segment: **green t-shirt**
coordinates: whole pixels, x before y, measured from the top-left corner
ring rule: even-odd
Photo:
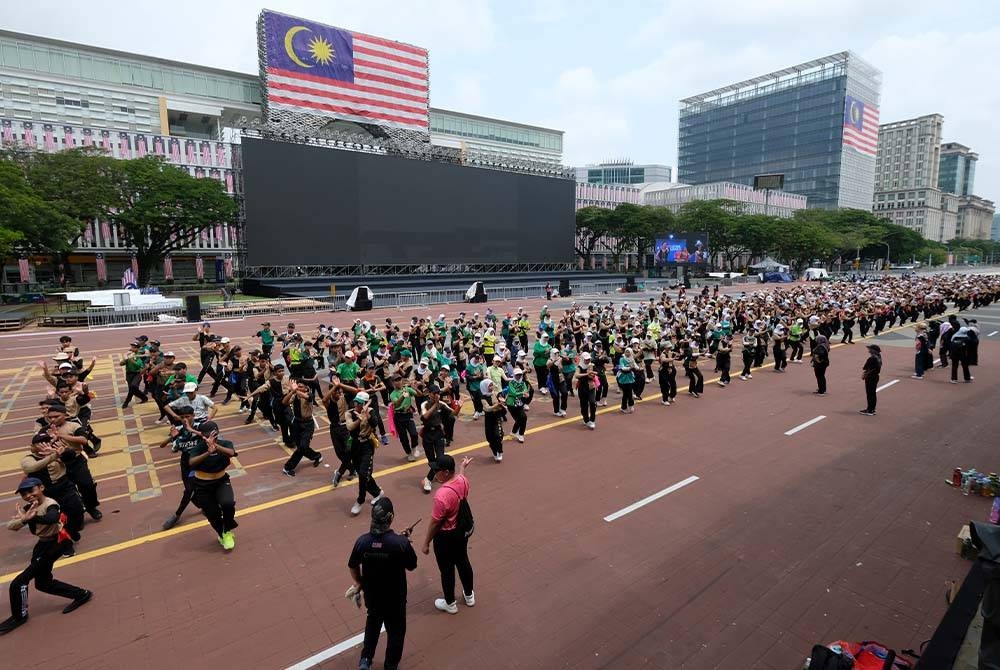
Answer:
[[[395,410],[399,410],[403,411],[411,409],[413,405],[415,393],[412,388],[405,387],[403,388],[394,390],[390,393],[389,398]]]
[[[533,347],[533,363],[534,367],[545,367],[548,361],[550,352],[552,348],[550,344],[544,343],[537,341]]]
[[[337,375],[342,381],[349,382],[356,380],[360,371],[360,366],[355,362],[345,363],[338,364],[337,369]]]
[[[506,399],[506,403],[508,407],[513,407],[517,406],[519,402],[523,403],[524,401],[523,395],[527,390],[527,384],[523,381],[519,382],[513,379],[509,384]]]
[[[270,329],[258,331],[258,335],[261,339],[262,345],[267,346],[273,346],[274,342],[274,332]]]

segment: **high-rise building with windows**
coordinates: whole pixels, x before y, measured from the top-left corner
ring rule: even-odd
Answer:
[[[672,171],[669,166],[658,164],[637,165],[629,160],[604,162],[575,168],[577,181],[582,183],[599,184],[624,184],[637,185],[666,182],[670,182],[672,178]]]
[[[941,144],[940,151],[940,161],[938,186],[943,191],[963,196],[968,196],[974,193],[975,170],[979,155],[960,143],[952,142]]]
[[[872,203],[881,83],[881,72],[851,52],[841,52],[683,99],[680,103],[678,181],[689,185],[728,181],[752,186],[754,175],[784,174],[784,191],[807,196],[809,207],[829,209],[843,207],[870,209]]]

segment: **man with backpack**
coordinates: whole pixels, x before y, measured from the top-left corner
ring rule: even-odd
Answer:
[[[444,598],[435,599],[434,605],[437,609],[452,614],[458,614],[458,607],[455,596],[455,572],[457,568],[466,606],[471,607],[475,605],[475,595],[473,589],[473,571],[468,555],[468,542],[474,530],[474,525],[467,499],[469,492],[469,483],[464,472],[474,459],[470,457],[464,457],[457,472],[454,457],[444,454],[437,459],[435,465],[436,473],[434,477],[442,486],[435,492],[431,520],[422,550],[425,555],[429,554],[432,541],[436,560],[440,571]]]

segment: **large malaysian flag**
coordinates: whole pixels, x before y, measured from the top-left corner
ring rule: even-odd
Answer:
[[[847,94],[845,101],[843,132],[843,144],[869,156],[876,156],[879,128],[879,109],[873,105],[867,105],[862,101]]]
[[[262,72],[265,82],[267,107],[277,110],[291,110],[339,119],[427,132],[429,127],[428,112],[428,57],[425,49],[406,44],[325,25],[265,10],[259,22],[265,52],[262,56]]]

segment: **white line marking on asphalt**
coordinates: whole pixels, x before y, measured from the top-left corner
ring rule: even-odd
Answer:
[[[308,670],[318,665],[323,662],[355,647],[361,644],[364,638],[364,633],[360,633],[314,655],[287,668],[287,670]],[[385,632],[384,625],[380,631]]]
[[[993,331],[986,336],[991,337],[995,335],[1000,331]]]
[[[877,387],[876,392],[880,392],[896,384],[901,380],[895,379],[879,387]]]
[[[793,435],[802,430],[825,419],[827,417],[824,415],[820,415],[795,427],[790,430],[785,432],[784,435],[789,436]]]
[[[669,487],[651,495],[603,518],[607,522],[612,522],[630,513],[694,482],[699,480],[699,477],[692,475],[686,479],[676,483]]]

